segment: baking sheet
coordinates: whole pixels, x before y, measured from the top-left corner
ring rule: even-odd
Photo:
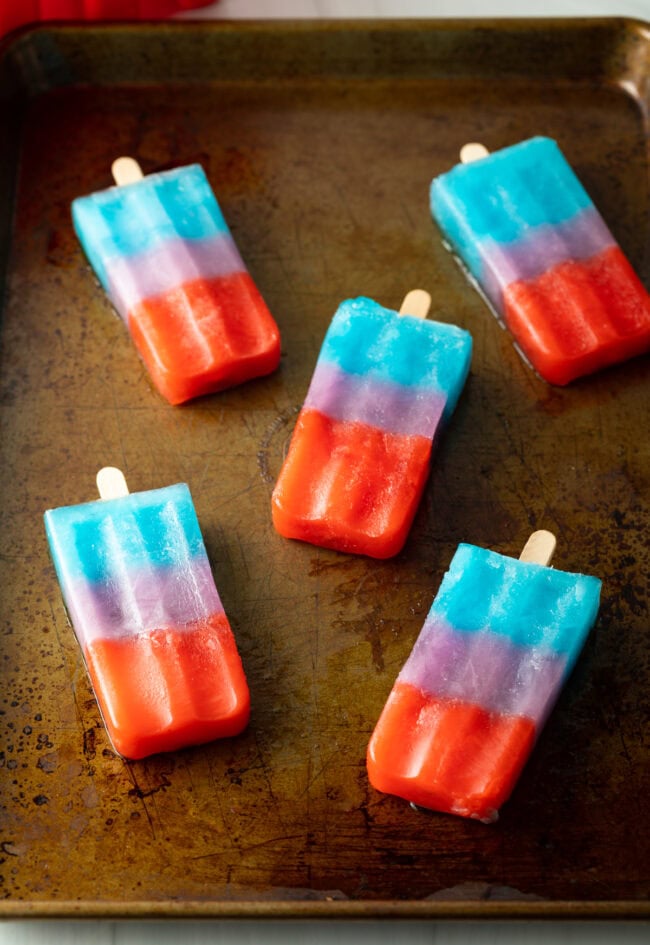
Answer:
[[[0,654],[2,681],[0,716],[0,915],[526,915],[648,915],[648,435],[650,382],[646,357],[559,390],[532,374],[442,246],[426,206],[429,181],[452,164],[465,140],[482,140],[491,150],[542,132],[557,139],[647,286],[650,282],[648,156],[650,30],[626,20],[417,22],[407,21],[38,28],[4,42],[0,63],[0,272],[5,272],[1,359]],[[599,575],[604,583],[600,620],[498,824],[489,826],[416,810],[368,787],[364,758],[367,741],[397,673],[409,652],[458,542],[468,541],[516,556],[531,529],[549,527],[560,536],[555,566]],[[221,595],[237,638],[252,692],[252,723],[240,738],[130,763],[111,752],[59,594],[42,527],[43,509],[93,499],[95,471],[106,463],[123,467],[132,490],[189,482]],[[423,501],[404,552],[386,563],[281,540],[270,524],[270,495],[329,320],[342,298],[365,294],[395,308],[413,286],[432,293],[434,317],[469,328],[475,343],[471,378],[437,451]],[[124,329],[90,273],[69,221],[71,199],[110,184],[110,162],[120,152],[135,155],[148,172],[195,161],[203,163],[241,250],[282,331],[284,356],[276,375],[173,409],[155,393]]]

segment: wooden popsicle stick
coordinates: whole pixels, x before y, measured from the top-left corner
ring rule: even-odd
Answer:
[[[399,310],[399,316],[407,315],[418,318],[426,319],[431,305],[431,296],[425,290],[415,289],[407,293]]]
[[[483,144],[476,142],[472,142],[464,144],[460,151],[460,161],[464,164],[468,164],[486,157],[489,156],[489,151]]]
[[[124,497],[129,495],[129,490],[124,475],[121,470],[115,467],[103,467],[98,472],[96,478],[97,488],[101,499],[104,500]]]
[[[143,179],[143,173],[137,161],[133,158],[126,156],[122,156],[113,161],[111,168],[113,178],[117,186],[123,186],[134,183]]]
[[[548,566],[553,556],[557,542],[555,536],[550,532],[546,530],[539,530],[532,533],[528,539],[519,557],[520,561],[539,564],[539,565]]]

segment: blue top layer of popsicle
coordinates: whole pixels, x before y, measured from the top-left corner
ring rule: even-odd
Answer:
[[[120,575],[144,567],[166,567],[182,565],[206,553],[190,492],[185,483],[159,489],[135,493],[121,498],[102,500],[45,511],[45,526],[55,566],[62,583],[81,579],[93,583],[108,583],[120,580]]]
[[[332,363],[347,373],[429,390],[435,390],[446,396],[445,417],[453,411],[469,371],[473,339],[468,332],[456,326],[398,314],[367,298],[345,300],[339,307],[330,325],[322,346],[319,361]]]
[[[106,262],[112,258],[128,256],[148,250],[165,241],[177,238],[190,240],[230,233],[202,167],[196,164],[146,176],[142,180],[123,186],[116,186],[75,200],[72,205],[73,224],[90,262],[102,285],[107,289]]]
[[[535,137],[465,165],[459,164],[450,171],[434,179],[431,186],[431,212],[445,235],[476,277],[480,277],[480,240],[489,239],[498,243],[511,243],[527,235],[531,228],[546,224],[551,226],[567,221],[583,210],[593,207],[593,203],[555,142],[549,138]]]
[[[460,544],[444,578],[426,622],[441,619],[458,632],[490,632],[508,637],[514,644],[540,647],[551,652],[567,655],[569,665],[573,664],[598,613],[601,581],[595,577],[559,571],[546,566],[525,562],[468,544]]]

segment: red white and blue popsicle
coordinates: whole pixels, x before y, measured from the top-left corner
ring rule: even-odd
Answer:
[[[127,325],[138,350],[160,392],[174,405],[269,373],[279,365],[280,343],[278,328],[244,264],[204,172],[197,164],[143,177],[137,163],[124,157],[114,163],[114,174],[120,185],[75,200],[72,206],[73,224],[97,277]]]
[[[650,297],[555,141],[537,137],[490,154],[480,145],[466,145],[466,161],[434,179],[431,186],[431,211],[441,231],[499,317],[505,322],[521,352],[543,378],[561,386],[576,378],[650,350]]]
[[[406,295],[400,314],[366,298],[348,299],[340,305],[328,329],[286,459],[272,495],[273,524],[281,535],[344,551],[384,558],[397,554],[405,542],[428,476],[433,439],[444,421],[452,415],[469,371],[472,343],[470,334],[457,326],[425,319],[431,298],[420,289]]]
[[[399,796],[420,806],[489,822],[496,821],[500,807],[507,799],[598,614],[601,581],[594,577],[555,570],[547,566],[556,543],[552,535],[545,531],[533,533],[519,560],[471,545],[460,544],[411,653],[397,679],[369,743],[367,762],[370,781],[377,790]]]
[[[236,644],[213,578],[189,489],[185,483],[130,495],[120,472],[108,467],[97,476],[102,500],[46,511],[45,528],[62,593],[113,746],[120,755],[133,759],[240,733],[249,718],[249,691]]]

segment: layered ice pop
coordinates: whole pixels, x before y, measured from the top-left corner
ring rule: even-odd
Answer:
[[[516,346],[542,378],[561,386],[583,375],[650,350],[650,297],[554,140],[537,137],[457,166],[431,182],[431,211],[442,232],[496,313],[513,335]]]
[[[189,489],[185,483],[130,495],[120,473],[109,468],[98,475],[100,494],[112,497],[45,512],[46,532],[66,607],[83,655],[108,733],[116,752],[131,760],[240,733],[249,718],[249,691],[234,637],[216,588]]]
[[[114,174],[121,185],[74,200],[72,207],[74,227],[95,273],[125,323],[157,389],[174,405],[272,372],[279,364],[280,344],[278,328],[242,260],[204,172],[198,164],[142,177],[137,164],[128,158],[115,161]]]
[[[383,558],[396,554],[404,544],[427,478],[433,439],[441,423],[452,414],[469,370],[472,342],[469,333],[455,326],[426,320],[422,315],[398,314],[365,297],[342,302],[330,324],[272,499],[273,522],[279,534],[329,548]],[[426,310],[430,298],[417,289],[408,295],[402,310],[423,301]]]
[[[598,611],[601,581],[594,577],[558,571],[537,562],[549,560],[555,543],[552,535],[550,549],[528,554],[531,544],[549,542],[549,532],[535,533],[519,560],[468,544],[460,544],[411,654],[398,677],[371,738],[367,756],[368,776],[373,787],[427,808],[490,822],[497,819],[499,809],[509,796],[540,731],[577,658]]]

